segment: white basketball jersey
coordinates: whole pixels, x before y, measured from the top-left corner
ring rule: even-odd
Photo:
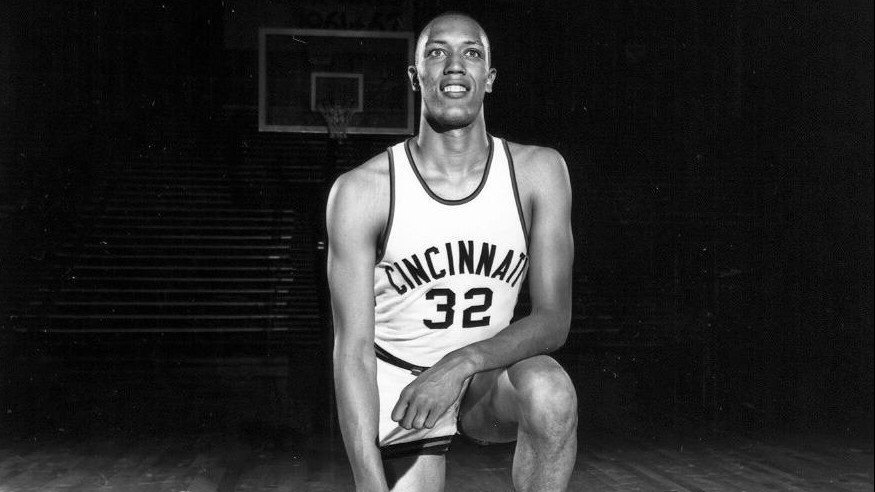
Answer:
[[[391,209],[379,260],[375,267],[375,342],[378,348],[412,365],[431,366],[451,351],[495,335],[510,323],[520,288],[528,267],[527,236],[511,158],[505,141],[489,136],[489,155],[480,184],[470,196],[457,200],[442,199],[433,192],[418,171],[409,148],[409,140],[390,147]]]

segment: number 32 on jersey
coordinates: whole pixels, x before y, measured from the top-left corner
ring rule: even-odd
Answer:
[[[481,314],[487,311],[492,306],[493,292],[490,288],[481,287],[468,289],[463,295],[467,305],[462,312],[462,328],[471,328],[489,326],[490,316]],[[426,300],[437,300],[436,308],[437,314],[436,319],[423,319],[425,326],[431,329],[446,329],[454,324],[456,312],[456,294],[453,290],[445,288],[433,288],[426,293]]]

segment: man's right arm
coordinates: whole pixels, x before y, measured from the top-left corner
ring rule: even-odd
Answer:
[[[360,169],[340,177],[334,185],[328,200],[327,223],[329,250],[327,264],[334,324],[334,375],[340,427],[358,490],[383,491],[388,490],[378,447],[379,403],[376,379],[376,359],[374,351],[374,266],[377,238],[380,230],[378,217],[381,203],[379,174]]]

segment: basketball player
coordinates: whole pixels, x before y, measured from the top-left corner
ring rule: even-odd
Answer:
[[[396,145],[339,178],[330,193],[327,217],[329,244],[328,270],[335,326],[334,370],[340,424],[358,490],[443,491],[446,447],[457,432],[482,444],[516,441],[512,478],[517,490],[546,491],[565,490],[576,458],[576,395],[570,379],[556,361],[545,355],[563,345],[569,329],[573,243],[570,227],[570,186],[564,159],[552,149],[510,143],[487,134],[482,100],[495,84],[496,70],[490,66],[490,44],[481,26],[467,15],[448,13],[431,20],[417,40],[414,65],[408,69],[413,89],[421,94],[421,121],[418,135]],[[510,324],[519,289],[527,275],[533,309],[530,315]]]

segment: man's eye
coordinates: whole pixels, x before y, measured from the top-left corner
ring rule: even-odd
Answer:
[[[479,58],[483,57],[482,56],[482,55],[479,51],[475,50],[470,50],[467,52],[468,56]]]
[[[441,56],[439,55],[443,54],[443,50],[435,48],[428,51],[427,56],[431,57],[436,56]]]

